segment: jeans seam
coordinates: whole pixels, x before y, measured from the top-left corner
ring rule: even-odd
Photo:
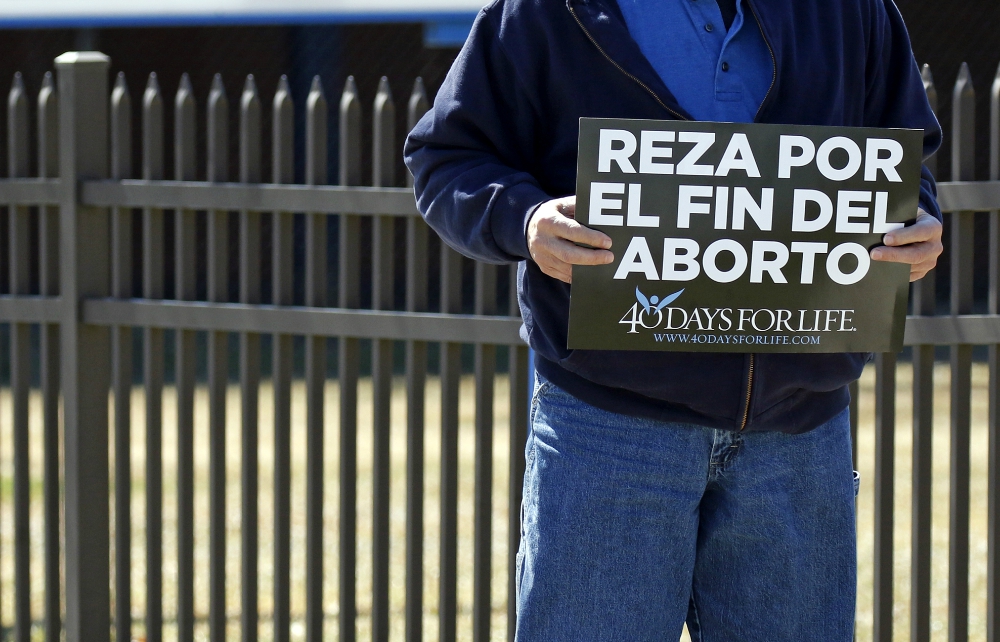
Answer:
[[[529,425],[533,425],[541,396],[553,385],[550,381],[543,381],[537,384],[532,396],[529,420]]]
[[[719,465],[716,459],[716,447],[718,443],[719,435],[720,434],[718,430],[713,430],[713,435],[712,433],[713,441],[709,454],[709,461],[706,482],[712,482],[715,478]]]
[[[547,381],[542,381],[541,383],[537,383],[531,399],[531,403],[528,426],[527,443],[527,447],[525,459],[525,471],[527,475],[534,458],[534,440],[533,435],[536,416],[541,397],[553,384]]]
[[[535,447],[533,435],[534,429],[534,424],[541,396],[553,385],[550,381],[538,379],[536,374],[535,384],[531,399],[528,427],[525,462],[525,476],[530,475],[535,456]],[[519,510],[520,539],[521,543],[515,557],[517,576],[516,590],[519,594],[525,547],[524,542],[526,533],[525,528],[525,504],[528,499],[527,495],[530,491],[530,484],[524,483]]]
[[[704,642],[704,638],[698,610],[694,582],[692,582],[690,603],[691,601],[691,611],[694,618],[696,629],[692,638],[692,642]],[[689,626],[689,634],[692,633]]]

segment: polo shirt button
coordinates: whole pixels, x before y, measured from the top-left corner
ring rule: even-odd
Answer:
[[[723,62],[721,66],[721,68],[723,72],[727,72],[729,70],[729,66],[728,62]]]
[[[712,32],[714,28],[713,24],[711,23],[709,23],[705,25],[705,30],[708,32]]]

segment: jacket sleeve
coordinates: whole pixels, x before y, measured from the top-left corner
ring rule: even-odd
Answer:
[[[920,129],[924,132],[923,158],[927,158],[937,151],[943,141],[941,128],[927,100],[921,75],[911,49],[911,44],[901,15],[892,0],[873,0],[873,13],[872,30],[869,41],[867,91],[865,121],[868,126]],[[921,169],[921,182],[919,200],[920,207],[940,220],[942,215],[937,199],[937,189],[935,179],[925,164]]]
[[[539,204],[550,199],[530,172],[537,113],[531,104],[515,69],[502,49],[495,5],[480,11],[469,38],[446,77],[430,109],[409,134],[404,147],[404,160],[413,177],[418,209],[428,223],[446,243],[471,258],[496,263],[519,261],[529,257],[525,234],[527,220]]]

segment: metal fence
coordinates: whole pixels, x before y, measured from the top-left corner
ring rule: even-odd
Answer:
[[[131,640],[131,485],[115,483],[113,524],[109,504],[109,441],[114,441],[114,480],[130,479],[132,328],[141,328],[146,444],[146,640],[159,641],[163,631],[163,405],[167,329],[173,330],[177,409],[177,627],[180,640],[194,639],[194,422],[198,331],[206,333],[209,442],[209,632],[215,642],[226,636],[225,435],[230,333],[238,335],[241,436],[241,636],[249,642],[258,634],[258,411],[263,335],[270,335],[274,406],[274,640],[289,639],[290,467],[292,336],[304,336],[307,452],[305,638],[313,642],[336,635],[324,629],[323,556],[332,554],[323,525],[324,413],[328,339],[336,339],[339,400],[338,640],[356,639],[358,394],[362,339],[370,339],[373,412],[372,636],[379,641],[389,637],[389,435],[394,343],[404,341],[406,385],[406,507],[405,638],[420,641],[423,612],[424,418],[429,344],[440,344],[441,455],[439,631],[442,642],[456,639],[459,387],[462,344],[474,346],[475,451],[473,637],[478,642],[490,639],[493,409],[498,346],[508,346],[510,387],[509,551],[516,550],[528,396],[528,352],[520,340],[515,296],[497,291],[497,266],[475,264],[473,314],[463,314],[461,257],[441,246],[439,310],[429,311],[429,231],[417,215],[410,189],[397,186],[395,105],[385,82],[373,103],[373,187],[360,186],[361,103],[349,79],[338,106],[340,186],[326,185],[328,107],[321,85],[314,83],[305,108],[305,184],[293,184],[293,104],[283,82],[272,100],[271,182],[262,175],[262,101],[250,76],[239,99],[238,174],[229,174],[229,102],[218,80],[207,98],[205,180],[196,176],[196,97],[185,79],[173,99],[173,180],[165,180],[164,97],[152,76],[142,97],[142,168],[132,168],[131,103],[122,77],[109,92],[109,59],[97,53],[67,53],[56,60],[58,84],[48,75],[37,98],[37,173],[31,177],[29,98],[17,77],[8,100],[9,179],[0,180],[0,203],[7,204],[9,294],[0,296],[0,322],[10,324],[10,390],[14,420],[15,640],[28,642],[32,624],[29,510],[29,398],[32,381],[31,327],[38,326],[44,462],[44,636],[47,641]],[[949,640],[962,642],[968,638],[969,447],[972,345],[990,345],[989,641],[1000,640],[997,514],[1000,455],[1000,114],[1000,74],[992,89],[991,181],[971,182],[975,141],[973,92],[966,69],[953,93],[953,181],[939,184],[950,228],[951,314],[935,317],[933,277],[916,284],[905,340],[914,350],[912,640],[930,639],[930,480],[934,346],[950,346],[952,375]],[[876,359],[876,425],[875,640],[892,639],[893,483],[896,355]],[[972,212],[991,210],[989,314],[972,315]],[[362,307],[361,227],[371,219],[371,306]],[[238,302],[230,302],[229,220],[238,216]],[[292,237],[294,216],[304,217],[304,268],[294,270]],[[428,107],[419,80],[407,105],[411,125]],[[396,260],[405,261],[405,306],[394,305]],[[270,247],[270,302],[263,302],[261,247]],[[165,298],[167,237],[172,238],[174,299]],[[141,248],[142,293],[132,291],[133,245]],[[405,254],[396,257],[395,226],[405,224]],[[133,210],[142,209],[141,239],[133,239]],[[328,256],[328,226],[336,225],[339,246]],[[326,284],[328,262],[337,264],[335,289]],[[200,301],[197,267],[202,261],[207,273]],[[513,638],[513,600],[508,600],[508,640]],[[296,286],[304,289],[303,305],[293,305]],[[508,595],[513,595],[513,568],[508,569]],[[116,420],[109,427],[109,390]],[[928,93],[937,101],[927,70]]]

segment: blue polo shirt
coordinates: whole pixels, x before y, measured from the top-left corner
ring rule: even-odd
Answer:
[[[618,0],[627,28],[643,53],[682,107],[697,120],[728,122],[752,122],[771,85],[774,73],[774,63],[758,22],[748,4],[748,0],[736,0],[736,16],[727,32],[717,0]]]

